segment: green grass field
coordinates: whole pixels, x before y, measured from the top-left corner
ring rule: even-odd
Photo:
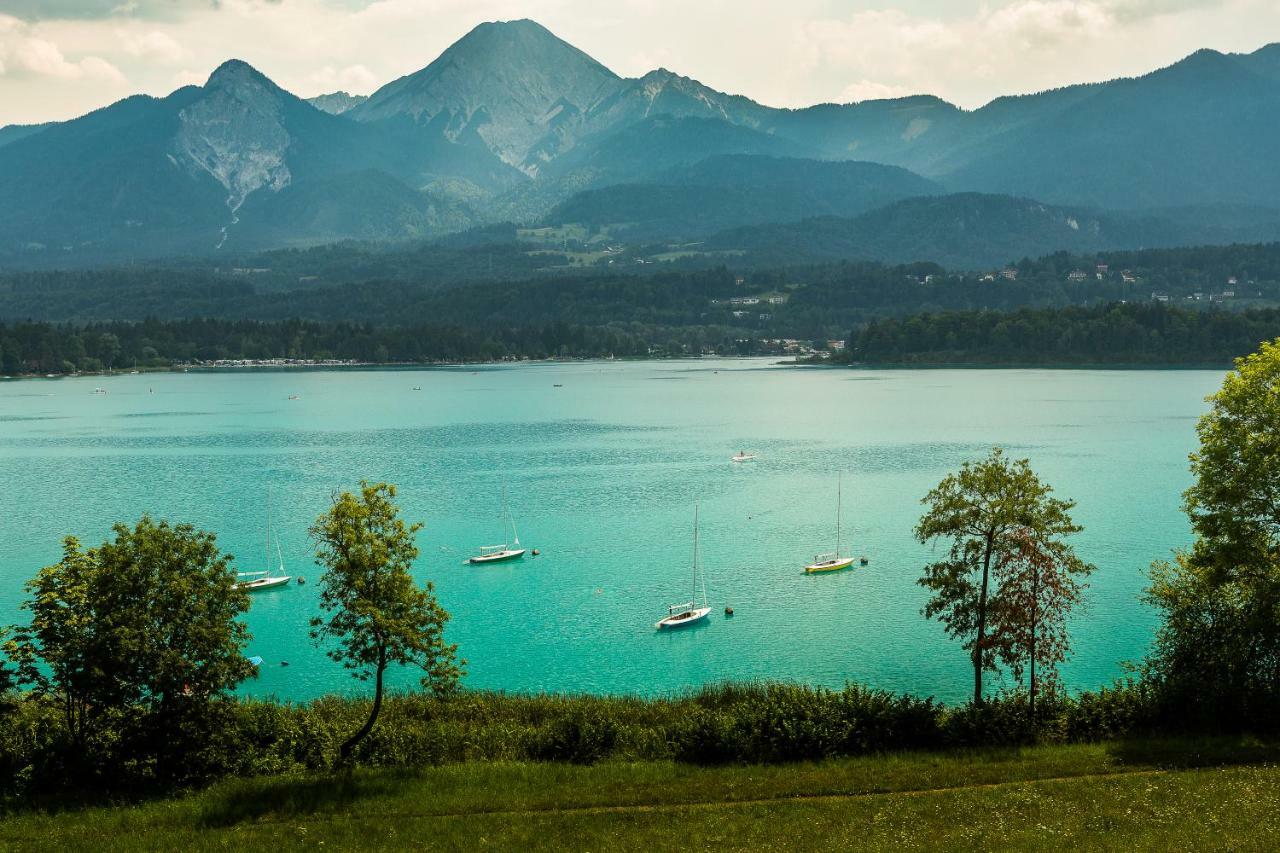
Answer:
[[[122,806],[17,814],[0,821],[0,849],[179,850],[293,848],[351,849],[698,850],[932,849],[1105,850],[1231,849],[1262,850],[1280,847],[1280,745],[1236,740],[1150,741],[937,754],[915,753],[797,765],[700,768],[661,762],[597,765],[468,763],[409,772],[361,771],[348,775],[233,780],[189,796]]]

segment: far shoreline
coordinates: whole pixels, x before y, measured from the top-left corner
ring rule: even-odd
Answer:
[[[772,360],[771,367],[789,369],[847,370],[865,372],[892,371],[985,370],[1120,371],[1170,371],[1231,370],[1232,362],[1197,362],[1158,364],[1136,362],[1027,362],[995,363],[970,361],[941,363],[895,362],[882,363],[779,360],[777,355],[726,355],[710,354],[666,357],[503,359],[482,361],[438,361],[389,363],[325,360],[253,360],[137,368],[126,371],[90,371],[74,373],[41,374],[37,373],[0,376],[0,382],[86,378],[108,379],[134,375],[188,373],[283,372],[405,371],[452,370],[504,367],[523,367],[579,364],[652,363],[709,361]]]

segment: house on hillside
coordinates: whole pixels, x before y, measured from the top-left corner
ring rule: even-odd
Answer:
[[[1018,269],[1011,267],[1009,267],[1002,270],[1000,273],[1001,278],[1011,281],[1016,281],[1018,277]]]
[[[1121,274],[1122,282],[1128,284],[1137,282],[1137,278],[1130,270],[1124,270]]]
[[[1152,301],[1160,302],[1169,303],[1169,293],[1162,291],[1153,291],[1151,295]]]
[[[1068,274],[1067,278],[1068,282],[1077,283],[1084,282],[1087,278],[1087,274],[1081,270],[1074,270]]]

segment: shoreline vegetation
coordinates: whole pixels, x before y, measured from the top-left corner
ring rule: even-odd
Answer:
[[[335,808],[347,814],[365,797],[394,799],[461,773],[500,786],[508,771],[529,780],[525,788],[491,789],[486,811],[519,814],[522,808],[555,811],[549,804],[522,806],[534,792],[570,799],[576,779],[615,777],[640,806],[665,803],[653,780],[692,779],[684,803],[723,802],[833,796],[829,774],[878,767],[879,783],[842,781],[867,795],[961,787],[969,799],[995,798],[999,785],[1046,782],[1082,810],[1072,832],[1138,831],[1119,813],[1101,827],[1087,822],[1103,811],[1095,786],[1121,764],[1143,775],[1136,803],[1166,783],[1180,789],[1148,804],[1169,818],[1150,827],[1150,846],[1179,824],[1175,817],[1205,794],[1280,802],[1280,771],[1265,765],[1275,760],[1280,701],[1280,455],[1270,451],[1280,417],[1279,339],[1237,363],[1201,420],[1184,506],[1196,535],[1195,545],[1151,566],[1144,602],[1162,617],[1149,653],[1117,684],[1072,694],[1061,687],[1056,667],[1070,655],[1069,616],[1087,597],[1087,578],[1109,567],[1085,564],[1072,549],[1074,501],[1057,497],[1025,459],[1009,459],[1000,448],[964,464],[924,496],[915,538],[939,546],[916,580],[930,595],[920,615],[937,621],[968,655],[975,681],[971,701],[953,705],[851,683],[838,690],[788,683],[724,683],[675,697],[505,694],[460,689],[466,662],[448,641],[448,614],[412,572],[419,526],[401,520],[394,486],[361,482],[359,491],[336,494],[313,526],[323,613],[311,621],[311,640],[361,685],[364,697],[327,696],[304,704],[235,697],[234,687],[257,673],[242,615],[250,601],[212,533],[145,517],[94,548],[67,537],[60,562],[39,570],[26,587],[28,621],[0,630],[0,807],[25,826],[40,826],[40,811],[75,812],[56,819],[69,834],[131,814],[145,821],[195,804],[205,828],[287,820],[298,826]],[[392,665],[421,671],[422,691],[384,690],[383,673]],[[996,693],[984,688],[985,673],[1008,671],[1016,688]],[[463,825],[485,819],[461,802],[449,816]],[[623,804],[596,795],[587,806],[613,815]],[[758,794],[749,777],[782,787]],[[1233,829],[1252,839],[1255,817]],[[348,800],[343,792],[366,782],[372,787]],[[142,802],[102,812],[84,806]],[[166,831],[186,832],[188,813]],[[1201,767],[1235,768],[1197,776]]]
[[[354,368],[405,368],[600,360],[660,360],[708,357],[777,357],[794,359],[783,364],[909,369],[918,367],[1068,369],[1224,368],[1265,341],[1280,336],[1280,309],[1249,309],[1237,312],[1192,310],[1157,304],[1114,303],[1089,307],[1021,309],[1013,312],[962,311],[875,320],[840,341],[723,338],[717,343],[650,343],[645,337],[612,327],[511,328],[498,330],[496,339],[471,330],[430,327],[376,327],[339,323],[194,320],[97,323],[88,325],[42,323],[0,324],[0,378],[119,374],[144,370]],[[573,344],[549,343],[568,338]]]

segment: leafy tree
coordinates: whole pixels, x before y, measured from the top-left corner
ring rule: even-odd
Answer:
[[[1068,543],[1052,540],[1043,542],[1029,529],[1013,533],[1011,546],[1002,551],[994,570],[999,590],[994,614],[999,647],[1013,675],[1020,679],[1026,666],[1028,672],[1029,716],[1034,725],[1036,697],[1042,686],[1053,692],[1058,684],[1057,667],[1066,657],[1070,647],[1065,619],[1081,599],[1086,584],[1077,579],[1095,571],[1096,567],[1081,560]]]
[[[1195,480],[1184,496],[1184,505],[1198,538],[1192,548],[1152,567],[1147,599],[1164,613],[1164,622],[1157,635],[1150,668],[1175,704],[1195,704],[1220,723],[1228,713],[1253,719],[1265,715],[1280,699],[1280,366],[1280,342],[1264,343],[1258,352],[1238,361],[1198,426],[1200,449],[1190,457]]]
[[[312,639],[327,647],[326,654],[362,682],[374,678],[375,692],[370,714],[364,725],[339,747],[343,762],[376,724],[384,694],[384,675],[390,664],[413,665],[423,669],[422,685],[440,697],[454,691],[461,673],[455,645],[445,644],[442,631],[450,615],[436,601],[430,581],[420,589],[410,573],[419,552],[413,540],[422,524],[405,525],[395,504],[396,488],[391,484],[362,482],[359,496],[344,492],[334,497],[331,508],[318,518],[311,531],[317,542],[317,564],[325,569],[321,582],[321,606],[328,617],[312,619]]]
[[[919,583],[933,593],[922,612],[927,618],[940,618],[950,636],[960,639],[971,655],[974,672],[974,703],[983,703],[983,673],[996,670],[997,660],[1010,654],[1002,645],[1010,637],[989,631],[993,597],[992,564],[1013,544],[1013,535],[1025,530],[1043,543],[1080,531],[1068,515],[1075,503],[1050,497],[1052,489],[1038,479],[1026,459],[1010,462],[997,446],[985,460],[964,463],[959,472],[950,474],[921,501],[928,508],[914,531],[920,543],[951,540],[946,559],[927,565]]]
[[[165,715],[198,706],[230,690],[257,671],[243,654],[251,635],[238,617],[250,607],[247,593],[237,587],[230,557],[219,552],[214,535],[187,524],[173,525],[144,516],[132,529],[119,523],[113,527],[115,537],[92,551],[95,561],[93,602],[114,663],[128,676],[124,682],[133,699]]]
[[[10,665],[9,661],[0,656],[0,696],[6,694],[16,686],[16,674]],[[9,642],[5,640],[9,633],[9,629],[0,625],[0,650],[10,654]]]
[[[213,535],[184,524],[173,525],[144,516],[133,528],[117,523],[113,539],[85,552],[73,536],[64,541],[63,559],[41,570],[27,586],[30,597],[22,606],[32,615],[29,624],[21,626],[9,646],[22,680],[60,703],[69,736],[82,747],[108,715],[127,709],[145,718],[151,745],[160,756],[177,757],[177,734],[184,724],[204,718],[208,703],[256,672],[243,654],[250,635],[237,617],[249,607],[246,593],[236,588],[229,558],[219,552]]]
[[[20,681],[32,687],[35,694],[53,697],[61,709],[67,733],[76,744],[83,748],[97,715],[117,702],[108,672],[101,659],[97,633],[98,622],[90,591],[97,566],[91,553],[84,552],[75,537],[64,540],[63,557],[59,563],[44,568],[25,586],[31,597],[21,607],[31,613],[30,623],[19,628],[13,639],[6,644],[6,650],[18,666],[17,674]]]

